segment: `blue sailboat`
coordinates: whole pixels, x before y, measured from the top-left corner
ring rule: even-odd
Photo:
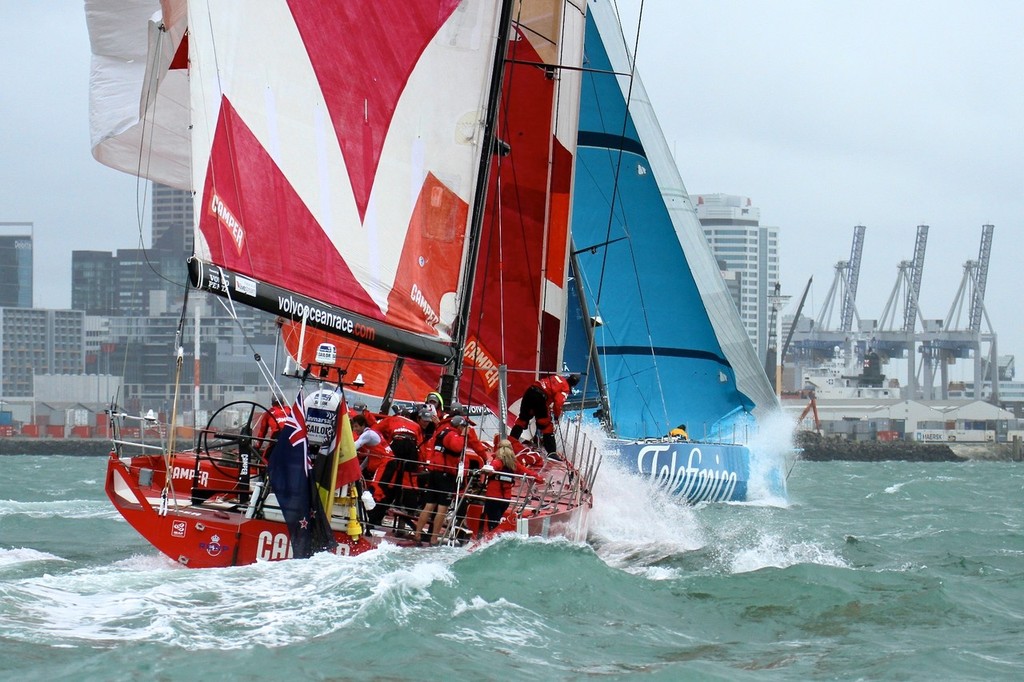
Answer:
[[[629,54],[612,3],[602,0],[588,2],[584,68],[572,214],[572,269],[577,295],[569,301],[570,319],[578,320],[566,341],[565,363],[572,370],[584,369],[577,406],[602,421],[623,464],[630,470],[649,478],[690,502],[749,500],[753,473],[762,474],[748,443],[758,431],[758,420],[778,408],[778,401],[744,329]],[[765,471],[771,496],[786,495],[781,463]],[[684,423],[689,439],[667,437],[670,431]]]

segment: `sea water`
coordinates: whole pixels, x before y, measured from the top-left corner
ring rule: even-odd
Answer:
[[[357,557],[328,556],[226,569],[189,570],[159,555],[118,516],[101,492],[106,459],[100,457],[0,456],[0,679],[21,680],[521,680],[599,680],[635,677],[663,680],[1024,680],[1024,465],[1017,463],[797,463],[788,480],[789,502],[682,506],[606,463],[600,474],[589,543],[507,538],[478,549],[389,548]]]

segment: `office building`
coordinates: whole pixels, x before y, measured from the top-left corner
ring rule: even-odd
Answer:
[[[33,377],[37,374],[81,374],[84,369],[84,313],[80,311],[5,307],[0,307],[0,394],[4,397],[33,397]]]
[[[33,222],[0,222],[0,307],[8,307],[31,308],[33,301],[32,277],[33,259],[32,238]]]
[[[779,278],[778,228],[759,225],[760,212],[747,197],[724,194],[698,194],[691,197],[706,237],[716,259],[725,265],[724,270],[735,274],[736,280],[730,288],[742,321],[759,356],[763,361],[767,351],[771,309],[770,297]]]

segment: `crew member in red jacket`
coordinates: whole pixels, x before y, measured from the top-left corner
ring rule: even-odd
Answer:
[[[567,376],[553,375],[537,381],[525,390],[521,400],[519,415],[510,433],[510,439],[519,439],[524,429],[528,427],[531,419],[535,419],[537,431],[542,435],[542,443],[548,455],[555,455],[557,450],[552,419],[556,421],[560,418],[564,403],[570,391],[579,381],[579,374],[572,374]]]
[[[441,535],[441,528],[457,486],[457,474],[459,465],[466,447],[466,431],[468,427],[468,420],[460,416],[455,416],[448,423],[438,427],[434,440],[434,452],[428,467],[428,475],[424,497],[425,503],[416,523],[415,536],[418,540],[422,531],[427,527],[431,526],[431,544],[437,544]]]
[[[536,482],[543,483],[544,479],[536,472],[522,465],[518,460],[513,449],[512,443],[508,440],[501,440],[498,445],[495,457],[481,470],[488,475],[485,494],[487,498],[484,502],[483,509],[483,517],[486,531],[490,531],[497,527],[510,503],[512,490],[516,479],[507,474],[515,474],[532,477]]]
[[[416,504],[416,478],[420,465],[418,448],[422,438],[422,430],[411,414],[393,414],[382,419],[376,425],[374,429],[390,447],[393,457],[382,466],[374,477],[374,481],[384,492],[383,504],[378,504],[368,516],[371,524],[379,525],[388,507],[401,507],[407,510]]]

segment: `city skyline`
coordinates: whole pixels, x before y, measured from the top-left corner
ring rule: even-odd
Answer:
[[[920,307],[927,318],[944,318],[953,301],[965,261],[977,258],[982,223],[995,225],[986,302],[1002,355],[1024,353],[1024,322],[1016,319],[1014,246],[1024,205],[1024,57],[1015,38],[1024,30],[1024,10],[1013,3],[901,5],[878,3],[795,3],[781,7],[745,2],[715,3],[646,3],[638,57],[639,69],[689,192],[748,195],[761,210],[761,224],[779,227],[783,293],[798,298],[809,277],[815,277],[805,313],[816,314],[831,283],[836,261],[848,259],[854,224],[867,225],[858,302],[861,318],[878,318],[896,280],[898,261],[912,258],[916,225],[931,225]],[[82,2],[67,1],[19,6],[2,29],[8,62],[24,64],[5,73],[4,182],[0,183],[4,221],[32,222],[35,227],[35,306],[56,308],[70,307],[71,250],[114,250],[149,245],[148,185],[98,164],[89,154],[88,123],[89,47]],[[628,28],[639,3],[622,2]]]

